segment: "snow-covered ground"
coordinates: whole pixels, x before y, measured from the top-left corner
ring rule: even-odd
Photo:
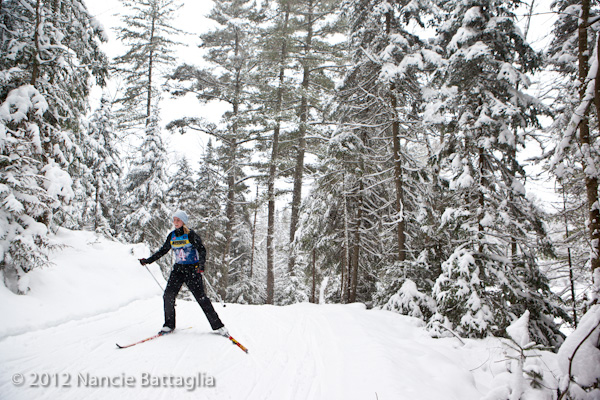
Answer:
[[[416,319],[381,310],[367,310],[362,304],[340,305],[299,304],[285,307],[213,304],[233,336],[250,349],[247,355],[223,337],[213,334],[197,302],[177,300],[178,330],[173,334],[126,349],[118,349],[115,344],[127,344],[155,334],[163,322],[161,289],[136,259],[150,254],[144,246],[125,245],[100,239],[90,232],[74,232],[61,229],[53,240],[63,247],[53,253],[53,265],[30,273],[31,293],[17,297],[0,284],[0,361],[0,399],[188,399],[327,399],[460,400],[483,399],[501,380],[507,380],[505,347],[499,339],[461,340],[456,338],[432,339]],[[543,352],[539,364],[551,378],[556,369],[556,356]],[[157,266],[151,265],[152,274],[161,279]]]

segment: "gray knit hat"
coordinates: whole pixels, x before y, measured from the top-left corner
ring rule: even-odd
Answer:
[[[187,215],[184,211],[180,210],[177,210],[173,215],[174,219],[176,217],[180,219],[184,224],[187,224],[188,220],[188,216]]]

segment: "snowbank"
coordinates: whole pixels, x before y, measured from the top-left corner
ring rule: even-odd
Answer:
[[[92,316],[117,309],[139,299],[145,299],[162,293],[157,284],[136,259],[149,256],[149,251],[144,245],[125,245],[102,238],[91,232],[72,231],[61,228],[52,238],[52,244],[59,246],[50,256],[51,265],[33,270],[27,275],[31,292],[24,296],[16,295],[0,283],[0,312],[3,322],[0,326],[0,339],[7,336],[58,325],[65,322]],[[160,282],[164,282],[157,265],[149,266],[153,274]]]

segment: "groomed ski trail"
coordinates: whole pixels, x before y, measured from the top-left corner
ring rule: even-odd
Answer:
[[[257,399],[326,399],[463,400],[478,399],[482,396],[468,370],[480,361],[469,360],[464,348],[451,359],[446,356],[450,339],[434,340],[412,319],[391,312],[367,310],[361,305],[325,305],[299,304],[285,307],[230,305],[223,307],[215,303],[216,310],[232,334],[251,349],[249,355],[242,352],[226,338],[213,334],[198,305],[194,302],[178,300],[177,311],[178,325],[192,327],[123,351],[115,348],[115,341],[127,343],[156,332],[162,324],[162,297],[136,301],[118,310],[44,329],[5,338],[0,341],[0,391],[2,399],[106,399],[110,398],[133,399]],[[174,385],[176,379],[192,381],[197,378],[206,378],[201,387]],[[172,381],[142,385],[142,376]],[[21,386],[14,383],[15,376],[25,379]],[[136,381],[130,386],[122,384],[127,378]],[[96,378],[99,384],[90,385],[90,378]],[[214,379],[214,385],[207,386],[207,378]],[[443,354],[435,349],[444,345]],[[70,386],[64,387],[68,377]],[[36,377],[38,386],[32,386]],[[465,386],[465,380],[474,384]]]

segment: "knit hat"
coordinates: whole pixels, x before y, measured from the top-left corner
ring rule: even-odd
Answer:
[[[187,224],[188,220],[188,216],[187,215],[184,211],[181,210],[177,210],[173,215],[174,218],[178,218],[185,224]]]

